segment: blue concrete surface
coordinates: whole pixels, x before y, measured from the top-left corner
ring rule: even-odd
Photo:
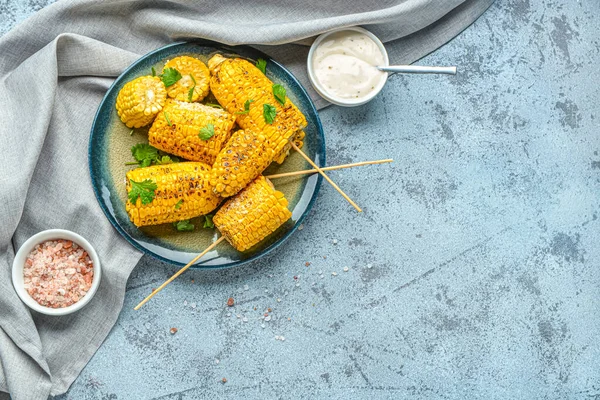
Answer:
[[[458,65],[461,73],[457,77],[393,76],[378,99],[356,110],[331,107],[320,113],[328,136],[329,164],[393,157],[395,164],[340,171],[331,175],[366,211],[359,216],[326,184],[313,211],[300,232],[271,256],[242,268],[218,272],[189,272],[137,313],[134,305],[175,271],[174,267],[144,258],[130,279],[124,308],[113,331],[67,394],[56,399],[338,398],[493,399],[600,399],[600,231],[600,149],[599,122],[600,3],[592,1],[549,2],[541,0],[500,0],[468,30],[420,63]],[[2,32],[36,8],[37,2],[18,5],[11,0],[3,6]],[[230,295],[237,303],[231,309],[225,305]],[[262,320],[266,309],[271,308],[271,321]]]

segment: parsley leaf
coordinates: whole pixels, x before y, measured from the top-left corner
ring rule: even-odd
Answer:
[[[214,125],[209,123],[205,127],[201,128],[199,132],[198,137],[203,140],[209,140],[215,134],[214,129]]]
[[[189,220],[181,220],[183,221],[173,222],[173,226],[179,231],[193,231],[195,227],[193,223],[192,225]]]
[[[165,68],[161,77],[163,82],[166,87],[172,86],[174,84],[182,78],[182,76],[178,70],[174,68]]]
[[[211,107],[216,108],[223,109],[223,107],[221,105],[213,103],[205,103],[205,105]]]
[[[196,87],[196,82],[192,74],[190,74],[190,76],[193,82],[193,85],[188,92],[188,101],[191,102],[192,102],[192,98],[194,93],[194,91]]]
[[[141,203],[145,205],[151,203],[155,196],[155,191],[157,187],[156,183],[150,179],[146,179],[141,182],[137,182],[130,179],[131,189],[128,195],[129,201],[134,205],[137,201],[138,197],[141,198]]]
[[[266,74],[266,65],[267,63],[265,59],[259,58],[256,62],[256,67],[264,74]]]
[[[152,75],[153,77],[156,76],[156,72],[154,67],[151,68]]]
[[[179,162],[179,158],[170,155],[161,151],[146,143],[140,143],[135,145],[131,149],[132,155],[136,161],[131,163],[127,163],[124,165],[133,165],[138,164],[142,167],[147,167],[154,164],[157,165],[175,163]]]
[[[277,111],[275,107],[272,105],[268,104],[264,104],[263,107],[263,114],[265,122],[269,124],[272,124],[276,116]]]
[[[209,214],[207,215],[205,215],[205,219],[204,223],[203,228],[214,228],[215,226],[212,220],[213,216]]]
[[[168,125],[168,126],[172,126],[172,124],[170,120],[167,112],[165,110],[164,113],[163,111],[164,115],[164,116]]]
[[[279,103],[283,106],[285,104],[286,96],[286,90],[282,85],[278,84],[274,84],[272,87],[273,92],[274,96]]]
[[[175,162],[177,161],[173,161],[171,157],[168,155],[161,155],[154,160],[156,165],[169,164]]]
[[[175,210],[179,210],[181,207],[183,203],[183,199],[180,199],[175,205],[175,207],[174,205]]]
[[[135,145],[131,148],[131,153],[135,160],[143,167],[150,166],[151,162],[157,159],[158,155],[158,150],[148,144],[144,143],[140,143]]]
[[[250,103],[254,102],[254,100],[250,99],[248,100],[246,100],[244,104],[244,111],[237,112],[234,114],[244,115],[242,114],[247,114],[249,113]]]

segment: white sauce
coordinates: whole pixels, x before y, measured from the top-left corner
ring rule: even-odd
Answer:
[[[313,57],[313,69],[316,79],[324,90],[337,97],[347,99],[359,99],[370,95],[385,77],[386,73],[379,71],[376,67],[384,64],[384,57],[376,43],[370,38],[362,33],[354,31],[341,31],[331,35],[321,42],[315,50]]]

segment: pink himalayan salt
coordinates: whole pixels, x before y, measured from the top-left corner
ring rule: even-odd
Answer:
[[[43,306],[54,308],[62,308],[73,304],[80,300],[90,289],[94,274],[92,261],[85,250],[72,241],[59,239],[60,240],[49,240],[37,245],[27,256],[23,272],[24,276],[24,287],[34,300]]]

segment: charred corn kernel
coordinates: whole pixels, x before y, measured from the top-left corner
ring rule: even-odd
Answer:
[[[289,154],[291,149],[291,144],[288,143],[282,150],[279,154],[276,155],[274,159],[278,164],[282,164],[286,158]],[[291,140],[297,147],[301,149],[304,143],[305,131],[299,131]]]
[[[181,157],[188,160],[199,161],[212,165],[221,149],[231,136],[231,130],[235,122],[236,117],[223,110],[198,103],[189,103],[176,100],[168,100],[163,110],[156,118],[149,131],[149,144],[161,150]],[[199,137],[200,130],[209,127],[209,123],[213,126],[214,134],[210,139],[204,140]]]
[[[194,88],[191,98],[191,102],[200,101],[209,94],[209,79],[210,75],[207,66],[201,60],[187,56],[181,56],[170,60],[165,64],[164,69],[169,68],[174,68],[182,75],[181,79],[167,88],[167,93],[170,98],[182,101],[190,101],[189,94],[190,90]]]
[[[188,219],[209,213],[217,207],[221,199],[218,195],[214,194],[210,181],[210,166],[201,162],[182,162],[177,163],[153,166],[131,170],[127,174],[126,186],[128,194],[131,189],[130,179],[138,183],[148,178],[156,183],[155,198],[151,203],[143,205],[139,197],[134,205],[130,201],[126,201],[126,210],[132,222],[137,226],[155,225]]]
[[[166,95],[166,90],[164,85],[160,78],[151,76],[143,76],[126,83],[117,95],[116,104],[117,112],[121,120],[128,128],[138,128],[150,124],[165,105]]]
[[[226,145],[221,151],[217,157],[211,172],[211,183],[216,193],[223,197],[228,197],[234,195],[252,181],[266,169],[273,159],[273,151],[265,137],[262,133],[257,133],[251,130],[238,130],[232,134],[232,136]]]
[[[214,223],[221,233],[237,250],[244,251],[252,247],[274,232],[292,216],[287,207],[288,203],[283,194],[275,190],[269,181],[262,175],[258,177],[235,196],[227,201],[217,212],[213,218]]]
[[[238,58],[226,58],[220,55],[214,55],[208,63],[211,74],[210,85],[212,92],[221,105],[228,111],[233,114],[244,111],[244,105],[246,101],[251,100],[248,113],[242,114],[236,114],[236,119],[239,126],[244,129],[252,129],[261,131],[271,143],[275,154],[279,154],[291,138],[300,130],[304,129],[307,124],[306,119],[297,107],[287,98],[283,106],[276,100],[273,94],[273,82],[264,75],[261,71],[248,61]],[[263,114],[265,103],[275,107],[276,115],[272,124],[267,123]]]

